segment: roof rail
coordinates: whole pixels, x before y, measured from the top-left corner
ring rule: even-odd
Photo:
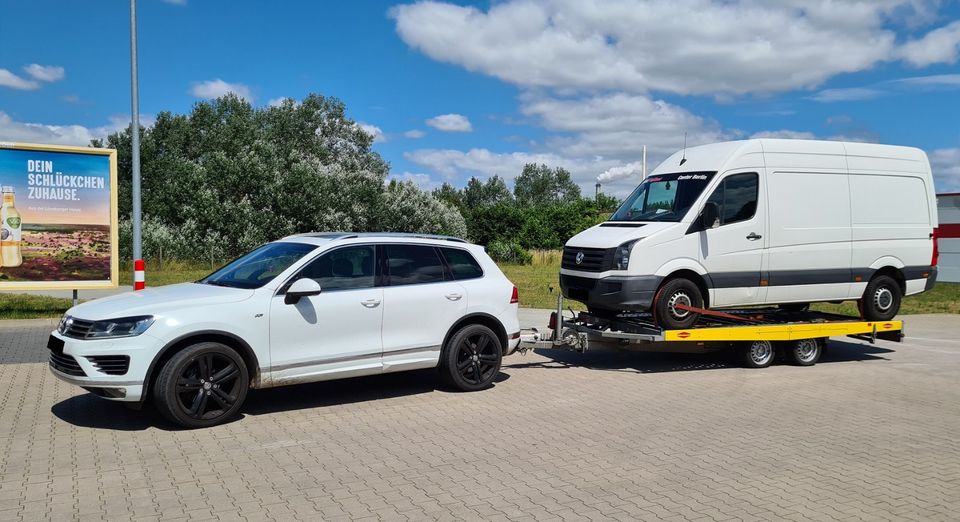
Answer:
[[[364,232],[360,233],[346,232],[315,232],[298,234],[288,237],[308,237],[335,240],[342,239],[350,239],[362,237],[369,238],[379,237],[394,238],[408,238],[438,240],[462,243],[468,243],[468,241],[458,237],[436,234],[410,233],[386,232]]]

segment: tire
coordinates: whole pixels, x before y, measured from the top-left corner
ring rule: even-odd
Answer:
[[[155,381],[153,398],[156,407],[164,417],[174,423],[187,428],[201,428],[214,426],[228,421],[237,414],[245,399],[249,386],[249,372],[243,360],[236,351],[225,345],[214,342],[202,342],[190,346],[177,353],[164,364]]]
[[[794,341],[785,344],[784,351],[787,358],[791,364],[802,366],[811,366],[817,363],[821,357],[824,342],[820,339],[802,339]]]
[[[785,303],[777,305],[780,310],[788,312],[801,312],[806,311],[810,308],[810,303]]]
[[[502,361],[503,350],[498,336],[488,327],[478,324],[472,324],[463,327],[450,337],[444,349],[440,369],[441,375],[446,383],[461,391],[476,391],[488,388],[499,373]]]
[[[690,280],[682,278],[678,278],[667,281],[656,294],[656,301],[653,305],[657,324],[663,328],[669,330],[690,328],[698,321],[700,314],[695,312],[677,310],[672,307],[676,304],[685,304],[702,309],[704,303],[702,295],[698,286]]]
[[[872,279],[867,286],[860,302],[860,306],[864,319],[871,321],[884,321],[891,320],[899,311],[902,298],[900,285],[893,278],[885,275],[881,275]]]
[[[768,341],[754,341],[745,343],[741,347],[741,358],[745,367],[750,368],[765,368],[771,365],[776,356],[776,351],[772,343]]]

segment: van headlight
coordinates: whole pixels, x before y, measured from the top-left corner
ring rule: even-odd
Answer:
[[[616,248],[613,260],[613,269],[620,270],[627,270],[633,245],[640,239],[636,239],[625,243]]]
[[[153,324],[155,320],[153,316],[135,316],[115,319],[97,321],[93,323],[86,335],[87,339],[95,339],[138,336],[144,332]]]

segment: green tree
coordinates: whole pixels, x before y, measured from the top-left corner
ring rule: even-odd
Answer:
[[[461,191],[449,183],[444,181],[441,186],[435,189],[432,194],[438,200],[445,203],[453,208],[463,210],[463,195]]]
[[[580,199],[580,188],[572,180],[570,173],[561,167],[551,168],[544,164],[526,164],[522,172],[515,180],[514,196],[517,202],[524,206],[540,206],[574,202]]]
[[[298,104],[289,101],[277,107],[255,107],[233,95],[196,104],[189,114],[160,113],[154,126],[144,130],[141,149],[142,205],[145,225],[144,252],[149,256],[157,245],[172,238],[174,243],[164,248],[165,254],[175,247],[181,257],[232,256],[267,241],[298,232],[329,230],[371,231],[387,227],[396,231],[462,233],[465,229],[461,215],[413,186],[389,187],[384,184],[390,166],[371,148],[373,138],[346,116],[346,106],[337,99],[311,94]],[[109,136],[106,145],[119,150],[120,216],[125,220],[130,216],[130,163],[131,137],[129,129]],[[428,208],[438,217],[415,222],[399,220],[400,214],[422,216]]]
[[[471,177],[463,191],[463,203],[464,207],[471,209],[491,206],[512,201],[513,197],[504,180],[499,175],[494,175],[483,182],[475,177]]]

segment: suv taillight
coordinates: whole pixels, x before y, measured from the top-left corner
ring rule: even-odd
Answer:
[[[938,266],[939,256],[939,247],[938,245],[940,233],[939,232],[939,228],[934,228],[931,237],[933,241],[933,249],[932,254],[931,267],[935,267]]]
[[[512,294],[510,300],[510,304],[517,304],[519,301],[519,297],[518,288],[514,285],[512,292]]]

